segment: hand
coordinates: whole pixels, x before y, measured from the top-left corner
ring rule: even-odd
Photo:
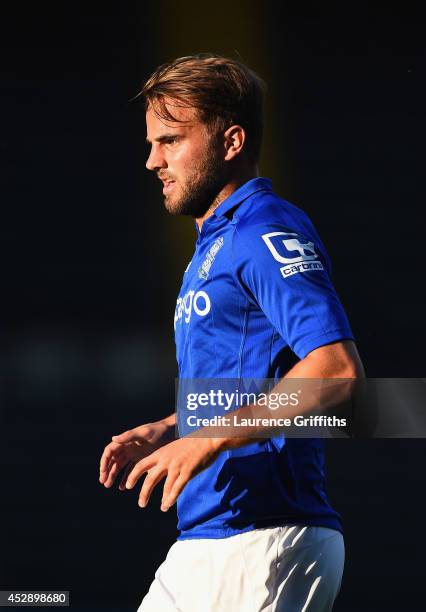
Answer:
[[[159,448],[174,439],[174,427],[162,420],[160,421],[140,426],[116,436],[112,436],[112,442],[106,446],[103,452],[100,463],[100,473],[99,482],[108,488],[112,486],[118,473],[125,468],[121,481],[118,488],[122,491],[125,490],[125,483],[128,475],[138,461],[146,457]]]
[[[168,444],[137,463],[127,477],[126,488],[131,490],[143,474],[147,472],[139,497],[139,507],[145,507],[155,486],[165,477],[161,507],[161,511],[167,511],[175,502],[178,496],[190,479],[211,465],[221,452],[220,439],[183,437]]]

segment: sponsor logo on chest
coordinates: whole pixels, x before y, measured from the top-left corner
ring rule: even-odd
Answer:
[[[186,294],[178,298],[176,305],[174,319],[174,326],[175,330],[178,322],[183,321],[188,324],[189,323],[193,312],[200,317],[206,316],[211,311],[211,301],[209,295],[204,291],[198,290],[200,291],[189,290]]]

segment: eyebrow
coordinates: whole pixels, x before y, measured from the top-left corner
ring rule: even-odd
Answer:
[[[174,134],[164,134],[154,139],[155,142],[163,143],[171,140],[172,139],[180,138],[181,136],[182,135]],[[151,144],[151,142],[147,137],[145,141],[149,144]]]

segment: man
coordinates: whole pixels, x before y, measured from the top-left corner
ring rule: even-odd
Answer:
[[[354,378],[362,376],[362,367],[347,319],[329,277],[330,264],[324,248],[306,213],[275,195],[270,180],[258,177],[258,161],[262,137],[263,83],[249,68],[234,60],[205,54],[181,58],[157,69],[141,90],[146,102],[147,141],[152,147],[146,165],[163,183],[164,203],[170,214],[193,216],[198,234],[193,257],[185,272],[175,311],[175,335],[180,379],[227,379]],[[331,508],[325,490],[323,441],[274,436],[254,441],[251,436],[189,437],[174,439],[176,415],[154,422],[113,437],[101,457],[100,482],[109,488],[122,470],[119,490],[131,489],[146,472],[139,499],[141,508],[148,503],[153,488],[165,477],[161,509],[166,512],[177,499],[180,534],[140,605],[139,612],[197,612],[330,610],[340,587],[344,561],[344,548],[340,516]]]

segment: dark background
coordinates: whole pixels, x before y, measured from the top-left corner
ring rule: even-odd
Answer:
[[[193,52],[212,51],[242,58],[268,82],[267,122],[261,175],[272,177],[276,192],[308,211],[332,256],[335,284],[347,311],[369,377],[418,377],[424,375],[423,226],[422,222],[425,108],[424,26],[418,12],[405,2],[398,13],[368,11],[345,3],[341,12],[299,11],[251,2],[207,4],[162,2],[158,5],[132,2],[110,5],[56,3],[56,7],[16,4],[1,15],[1,286],[0,400],[1,464],[0,589],[70,589],[74,610],[135,610],[177,533],[175,511],[160,513],[158,490],[146,510],[137,508],[137,494],[104,489],[97,481],[99,456],[112,434],[173,412],[175,367],[172,316],[183,271],[191,256],[195,234],[192,220],[171,218],[164,210],[159,183],[145,171],[144,114],[140,102],[130,102],[144,79],[160,62]],[[424,440],[328,440],[329,495],[345,520],[347,557],[344,580],[335,611],[418,610],[424,599]]]

